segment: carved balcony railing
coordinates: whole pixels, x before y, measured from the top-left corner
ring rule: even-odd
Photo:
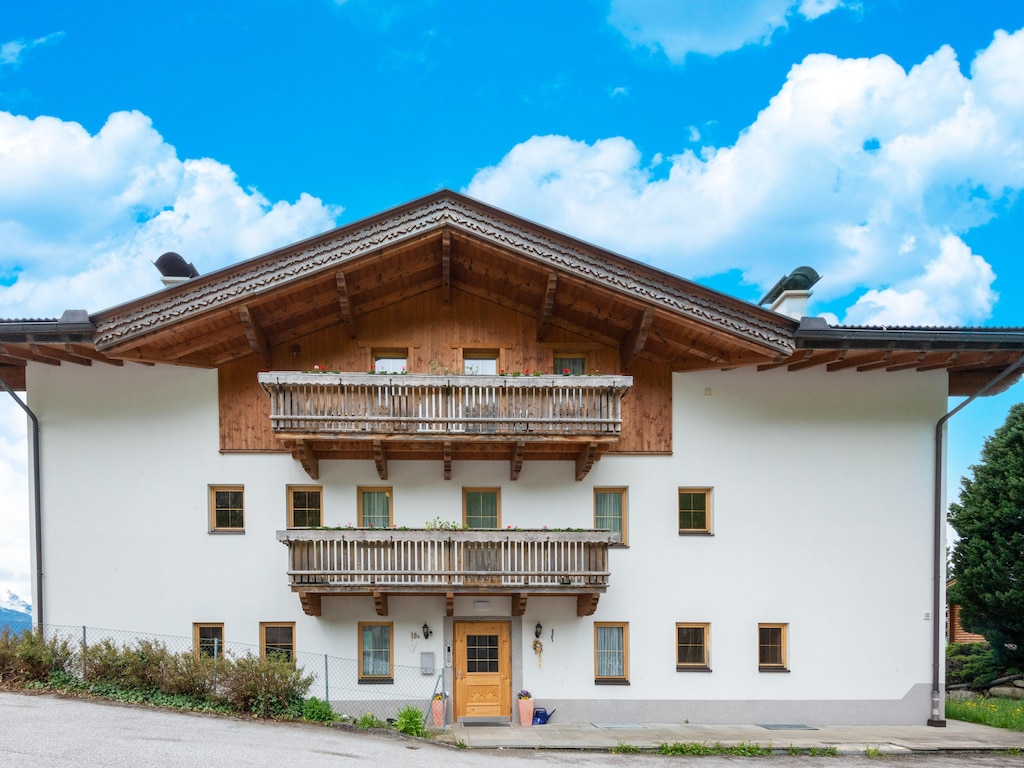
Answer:
[[[458,594],[514,595],[513,612],[521,614],[527,596],[535,594],[576,596],[578,614],[587,615],[596,608],[598,594],[607,590],[609,576],[608,547],[620,540],[619,535],[606,531],[493,530],[291,529],[277,532],[277,539],[289,547],[288,576],[292,590],[299,593],[307,613],[319,615],[320,597],[332,595],[373,595],[379,613],[386,614],[388,594],[446,595],[450,600]]]
[[[536,440],[581,437],[605,441],[618,439],[622,422],[621,398],[633,384],[631,376],[526,376],[335,373],[261,372],[258,381],[271,398],[271,430],[280,437],[299,439],[352,439],[393,436],[405,439],[495,439]]]

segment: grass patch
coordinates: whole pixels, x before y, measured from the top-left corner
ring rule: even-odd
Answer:
[[[609,749],[610,753],[615,754],[634,754],[639,753],[640,749],[638,746],[622,742],[620,742],[615,746]]]
[[[1024,700],[976,697],[972,699],[951,699],[946,702],[945,713],[947,718],[1024,732]]]
[[[743,742],[733,746],[727,746],[717,742],[712,745],[701,742],[676,742],[672,743],[662,743],[657,750],[660,754],[671,756],[695,756],[718,755],[743,756],[767,756],[773,754],[772,746],[763,747],[757,743]]]

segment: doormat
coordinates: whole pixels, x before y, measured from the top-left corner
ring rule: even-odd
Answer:
[[[770,730],[800,730],[811,731],[818,730],[817,728],[802,724],[755,724],[759,727]]]
[[[467,727],[511,727],[510,719],[508,717],[492,716],[481,716],[479,717],[463,717],[458,720],[458,724]]]

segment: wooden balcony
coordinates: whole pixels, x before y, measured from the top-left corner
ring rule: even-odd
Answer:
[[[290,448],[312,477],[317,477],[320,458],[374,459],[381,478],[386,480],[388,459],[443,459],[445,479],[450,479],[452,459],[505,459],[511,462],[511,478],[516,480],[524,460],[575,460],[577,480],[583,478],[603,451],[619,440],[622,427],[622,399],[632,385],[631,376],[514,376],[273,372],[259,373],[259,383],[271,398],[271,432]]]
[[[493,530],[291,529],[277,532],[277,539],[289,547],[288,577],[292,590],[298,593],[306,614],[319,616],[323,596],[355,595],[373,597],[378,615],[387,615],[389,595],[445,595],[448,615],[452,615],[455,595],[511,595],[513,615],[523,615],[529,595],[568,596],[576,598],[578,616],[591,615],[596,609],[600,593],[606,592],[609,577],[608,546],[619,541],[619,535],[604,531]]]

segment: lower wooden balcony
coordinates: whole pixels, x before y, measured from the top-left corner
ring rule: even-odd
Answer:
[[[619,535],[606,531],[493,530],[291,529],[277,532],[277,539],[289,547],[289,582],[307,614],[319,617],[324,596],[364,596],[373,598],[378,615],[387,615],[389,595],[446,596],[448,615],[452,615],[454,598],[461,595],[511,596],[513,615],[523,615],[529,596],[575,596],[578,616],[592,615],[609,581],[608,548],[620,540]]]

